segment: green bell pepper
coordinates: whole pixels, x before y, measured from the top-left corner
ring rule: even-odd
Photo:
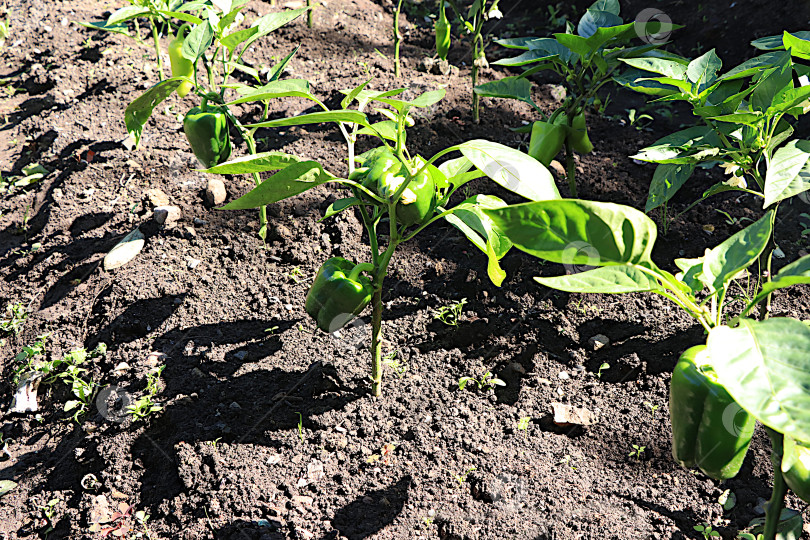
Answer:
[[[201,107],[195,107],[188,111],[183,122],[184,132],[195,155],[205,168],[210,168],[227,160],[231,153],[231,146],[226,113],[216,109],[209,108],[204,98]]]
[[[567,126],[545,121],[535,121],[532,126],[528,155],[541,162],[544,166],[548,166],[561,149],[565,141],[568,131]]]
[[[682,354],[673,373],[670,386],[670,411],[673,445],[672,449],[674,460],[685,467],[697,466],[707,475],[718,480],[732,478],[738,474],[750,444],[756,422],[754,417],[744,411],[718,382],[705,357],[706,345],[700,345],[689,349]]]
[[[435,26],[436,49],[438,57],[443,60],[447,60],[448,53],[451,43],[451,26],[447,18],[445,8],[445,0],[440,0],[439,5],[439,16],[436,21]]]
[[[361,273],[373,270],[374,266],[368,263],[356,264],[343,258],[336,257],[327,260],[320,268],[307,295],[305,306],[306,312],[315,319],[319,328],[327,332],[334,332],[342,328],[352,320],[370,303],[373,293],[373,286],[370,278]]]
[[[782,473],[787,486],[799,497],[806,502],[810,503],[810,448],[785,436],[784,452],[782,462]]]
[[[581,113],[574,117],[568,132],[568,141],[573,150],[581,154],[591,153],[594,147],[588,136],[586,122],[584,113]]]
[[[194,78],[194,65],[192,61],[187,59],[183,56],[182,51],[184,40],[184,31],[189,28],[189,24],[184,24],[179,28],[175,37],[169,44],[168,48],[172,77],[181,77]],[[176,91],[181,98],[186,96],[194,86],[189,82],[182,82]]]

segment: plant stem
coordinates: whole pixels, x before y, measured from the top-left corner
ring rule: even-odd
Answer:
[[[771,497],[768,503],[764,531],[764,540],[775,540],[779,523],[784,505],[784,499],[788,489],[783,477],[781,466],[784,436],[782,434],[766,428],[772,442],[772,448],[771,459],[774,470],[774,485]]]
[[[159,78],[159,82],[164,79],[162,63],[160,46],[159,41],[156,24],[154,17],[149,17],[150,23],[153,39],[156,55]]]
[[[568,140],[565,141],[566,159],[566,174],[569,185],[571,198],[578,198],[575,174],[576,172],[576,168],[573,151]]]
[[[395,78],[399,78],[401,74],[400,65],[400,46],[402,37],[399,28],[399,19],[403,0],[399,0],[394,15],[394,21],[393,26],[395,50],[394,52],[395,62]]]
[[[308,8],[307,15],[307,27],[311,29],[313,26],[312,1],[313,0],[307,0],[306,4],[309,9]]]
[[[382,378],[381,350],[382,334],[382,284],[380,281],[379,286],[375,283],[374,292],[372,302],[372,341],[371,345],[372,363],[371,371],[372,387],[372,395],[378,398],[381,394]]]
[[[481,35],[483,15],[479,13],[480,23],[476,24],[476,32],[473,41],[473,63],[471,73],[473,89],[479,84],[480,58],[484,58],[483,47],[483,39]],[[473,90],[473,97],[472,105],[473,111],[473,120],[476,124],[480,123],[480,96]]]

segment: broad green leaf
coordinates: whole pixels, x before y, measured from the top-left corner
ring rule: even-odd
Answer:
[[[550,38],[540,38],[529,43],[529,47],[530,51],[540,51],[552,56],[557,56],[563,62],[569,64],[580,57],[578,55],[560,43],[556,39]]]
[[[768,109],[768,114],[779,112],[785,112],[794,107],[805,104],[810,96],[810,86],[803,86],[805,87],[793,88],[786,88],[781,92],[775,96],[771,108]]]
[[[203,172],[218,174],[247,174],[277,170],[285,168],[292,164],[300,162],[302,160],[294,155],[275,151],[243,156],[215,166],[205,170]]]
[[[140,17],[148,16],[150,12],[149,8],[135,5],[130,5],[119,9],[110,15],[107,20],[106,26],[114,26],[123,22]]]
[[[755,112],[743,112],[717,116],[711,118],[711,120],[722,122],[747,125],[748,126],[755,127],[763,121],[763,114],[758,111]]]
[[[336,201],[329,205],[323,217],[318,221],[323,221],[351,207],[362,204],[362,201],[356,197],[337,199]]]
[[[766,111],[773,103],[774,98],[787,87],[792,85],[792,66],[789,53],[784,52],[779,60],[775,61],[775,67],[766,71],[762,78],[752,93],[750,100],[751,109],[758,111]]]
[[[484,252],[488,258],[488,274],[492,282],[497,286],[501,285],[506,275],[500,266],[499,262],[512,246],[511,242],[493,226],[492,219],[483,213],[483,209],[492,209],[504,207],[506,203],[497,197],[486,195],[474,195],[450,210],[451,214],[446,215],[444,219],[463,233],[473,244]]]
[[[405,100],[393,99],[381,96],[374,99],[392,107],[396,110],[401,113],[413,107],[423,108],[428,107],[443,99],[446,93],[446,89],[440,89],[426,92],[409,101]]]
[[[666,163],[657,165],[649,190],[648,197],[645,208],[645,212],[649,212],[654,209],[668,202],[686,182],[691,176],[695,168],[695,164],[672,164]]]
[[[521,204],[484,212],[492,217],[497,227],[520,249],[534,256],[554,262],[577,265],[602,266],[621,264],[631,264],[655,269],[650,254],[658,232],[653,221],[643,213],[630,207],[609,203],[567,199],[543,201]]]
[[[612,40],[614,40],[618,43],[636,36],[636,24],[632,21],[631,23],[623,24],[617,26],[603,27],[597,28],[596,32],[586,40],[588,48],[592,51],[599,49]],[[555,34],[557,37],[559,34]]]
[[[617,14],[610,11],[605,11],[592,9],[588,9],[579,21],[577,28],[577,34],[585,38],[589,38],[595,34],[598,28],[603,27],[611,27],[620,25],[624,22]]]
[[[165,16],[168,20],[170,18],[174,18],[193,24],[202,24],[202,19],[188,13],[176,11],[164,10],[158,10],[158,12]]]
[[[335,177],[323,169],[319,163],[314,161],[303,161],[293,163],[266,179],[252,190],[238,199],[227,204],[219,209],[226,210],[236,210],[260,207],[272,203],[288,198],[335,179]]]
[[[371,126],[362,128],[356,132],[360,135],[378,136],[387,140],[397,142],[397,124],[395,121],[387,120],[372,124]]]
[[[134,139],[136,148],[138,147],[144,126],[150,117],[155,107],[175,91],[187,79],[182,77],[173,77],[159,82],[154,85],[128,105],[125,111],[125,122],[128,132]]]
[[[183,42],[182,51],[182,55],[187,59],[196,62],[205,52],[212,43],[214,36],[214,30],[207,20],[201,24],[194,26]]]
[[[782,268],[772,280],[764,283],[760,291],[757,295],[747,306],[746,311],[765,299],[766,296],[777,290],[799,284],[806,284],[810,283],[810,255],[806,255]]]
[[[106,21],[92,22],[85,22],[73,21],[80,25],[93,30],[98,30],[121,34],[124,35],[130,35],[129,29],[126,25],[122,24],[109,25]]]
[[[788,318],[771,318],[761,322],[742,318],[738,327],[718,326],[711,331],[707,342],[709,359],[719,381],[739,405],[768,427],[805,443],[810,443],[810,328],[800,321]]]
[[[350,104],[355,100],[370,82],[371,82],[372,78],[371,77],[354,88],[350,90],[345,90],[341,92],[345,94],[345,96],[341,102],[341,109],[347,109]]]
[[[289,53],[280,61],[273,66],[269,71],[267,76],[268,78],[268,82],[277,82],[280,78],[284,72],[286,68],[300,48],[300,43]],[[308,89],[308,83],[307,86]]]
[[[696,161],[685,153],[702,145],[716,146],[713,144],[715,136],[710,128],[705,126],[694,126],[666,136],[658,140],[651,146],[641,149],[638,154],[630,157],[639,160],[658,163],[688,163]]]
[[[247,40],[243,49],[243,52],[249,48],[256,40],[272,32],[306,13],[309,8],[306,7],[297,9],[271,13],[265,15],[253,22],[252,27],[258,28],[258,31]]]
[[[258,32],[258,27],[252,27],[250,28],[238,30],[226,36],[221,40],[221,44],[227,48],[231,53],[235,50],[237,46],[253,36]]]
[[[506,189],[534,201],[554,199],[559,199],[560,196],[551,173],[540,162],[521,152],[500,144],[484,140],[473,140],[461,144],[456,147],[467,159],[494,181]]]
[[[760,38],[751,42],[751,45],[760,50],[766,50],[770,51],[775,50],[784,50],[784,35],[782,34]],[[799,39],[810,40],[810,31],[798,31],[791,34]]]
[[[553,54],[543,50],[530,50],[515,57],[501,59],[491,63],[494,65],[511,66],[521,66],[533,63],[552,59],[558,56],[557,54]]]
[[[599,46],[591,47],[588,39],[574,34],[556,33],[553,37],[561,44],[582,57],[587,57],[591,52],[596,50]]]
[[[716,247],[710,250],[704,257],[702,273],[699,279],[713,292],[726,288],[728,282],[755,262],[765,248],[771,236],[773,229],[774,211],[769,211],[761,219],[736,233]]]
[[[474,92],[483,97],[513,99],[525,102],[531,105],[534,105],[531,95],[531,90],[532,84],[528,79],[521,77],[512,76],[480,85],[474,88]]]
[[[252,88],[246,87],[247,94],[240,90],[244,95],[227,103],[227,105],[234,105],[247,102],[266,101],[272,99],[286,97],[301,97],[317,101],[317,99],[310,93],[308,80],[303,79],[286,79],[271,82],[259,88]]]
[[[686,80],[687,67],[681,63],[670,59],[650,57],[643,57],[639,58],[623,58],[621,61],[640,70],[656,73],[666,77],[682,80]]]
[[[603,11],[608,12],[619,17],[620,13],[620,5],[619,0],[597,0],[587,9],[598,11]]]
[[[299,116],[250,124],[246,127],[280,127],[302,125],[332,122],[344,122],[358,124],[362,126],[370,126],[366,115],[360,112],[352,110],[336,110],[334,111],[324,111],[299,115]]]
[[[798,36],[785,31],[783,34],[783,44],[785,48],[790,50],[791,55],[803,59],[810,59],[810,36],[808,39],[804,39]]]
[[[569,275],[553,277],[535,277],[534,280],[547,287],[567,292],[588,293],[626,293],[656,291],[662,289],[655,278],[634,266],[628,265],[614,265],[589,270]]]
[[[651,77],[649,78],[642,78],[639,82],[651,81],[660,85],[665,85],[672,86],[678,89],[686,96],[692,95],[693,86],[692,83],[669,77]]]
[[[712,85],[717,79],[717,72],[722,68],[722,62],[713,48],[711,50],[691,62],[687,68],[686,74],[688,80],[694,84],[697,89],[697,93],[701,93],[705,89]]]
[[[496,43],[507,48],[514,49],[529,50],[529,42],[539,39],[535,37],[525,37],[523,38],[519,38],[501,39],[495,40],[495,44]]]
[[[784,54],[780,52],[770,52],[750,59],[730,70],[719,78],[722,80],[730,80],[749,77],[758,73],[766,69],[774,67],[774,65]]]
[[[763,207],[767,208],[775,203],[801,193],[810,189],[810,167],[807,166],[810,159],[810,141],[804,140],[791,140],[774,153],[766,173],[764,192],[765,197]]]
[[[370,102],[381,98],[385,98],[400,94],[406,90],[403,88],[400,88],[382,92],[380,91],[375,91],[361,90],[355,97],[361,110]],[[349,90],[341,90],[340,92],[346,95],[352,92]]]
[[[636,68],[631,68],[613,76],[613,80],[618,84],[634,91],[649,95],[658,96],[668,96],[676,93],[680,94],[680,90],[672,85],[666,85],[653,81],[648,78],[648,72],[640,70]]]

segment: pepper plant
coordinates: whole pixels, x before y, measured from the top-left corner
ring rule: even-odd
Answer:
[[[779,525],[787,486],[795,486],[796,495],[807,498],[809,485],[807,447],[810,443],[810,327],[801,321],[786,317],[769,318],[765,303],[773,292],[789,286],[810,283],[810,255],[788,264],[774,275],[766,274],[764,280],[743,281],[770,243],[776,217],[775,209],[699,257],[674,260],[680,272],[673,274],[657,266],[651,256],[657,235],[655,223],[641,211],[621,205],[580,200],[550,200],[484,210],[498,229],[518,248],[539,258],[576,267],[583,265],[594,268],[568,275],[534,278],[540,284],[558,290],[580,293],[613,293],[652,292],[668,299],[698,321],[709,335],[706,344],[686,351],[676,367],[671,381],[670,404],[674,459],[686,466],[696,465],[712,478],[725,479],[736,475],[745,456],[756,419],[765,425],[773,442],[774,487],[765,522],[764,539],[773,540]],[[757,310],[759,321],[750,317]]]
[[[444,96],[444,89],[426,92],[410,100],[399,99],[403,88],[382,92],[367,90],[367,81],[353,89],[345,91],[340,110],[331,110],[311,96],[325,110],[289,118],[260,122],[245,127],[253,129],[332,122],[337,124],[347,143],[348,173],[345,178],[329,172],[318,162],[278,152],[267,152],[235,159],[207,169],[209,173],[236,174],[278,171],[242,197],[225,205],[223,209],[235,210],[258,207],[294,196],[320,185],[331,183],[336,188],[348,188],[350,193],[333,202],[326,211],[324,219],[354,208],[367,232],[372,261],[357,264],[342,258],[331,258],[321,267],[307,296],[306,309],[323,331],[336,332],[372,303],[371,343],[371,379],[373,396],[382,395],[382,305],[383,282],[397,247],[441,218],[457,228],[488,256],[488,275],[498,286],[506,276],[498,262],[512,246],[493,227],[481,211],[507,205],[503,200],[493,195],[474,195],[455,205],[450,201],[458,189],[472,180],[486,176],[502,187],[529,200],[558,199],[559,195],[548,169],[521,152],[493,142],[474,140],[446,148],[428,159],[410,153],[406,144],[406,126],[412,122],[410,113],[414,108],[431,106]],[[359,136],[372,136],[380,145],[356,157],[355,146]],[[364,111],[372,102],[383,120],[372,122]],[[440,158],[459,151],[462,155],[437,165]],[[257,92],[240,99],[264,99],[264,95]],[[357,109],[347,108],[356,103]]]
[[[300,78],[280,81],[281,75],[297,50],[291,52],[269,71],[268,82],[264,85],[259,71],[242,60],[243,55],[257,40],[304,14],[308,8],[272,13],[260,17],[248,28],[238,28],[237,22],[246,0],[238,0],[231,2],[214,3],[227,11],[206,4],[196,16],[173,13],[175,17],[188,21],[177,32],[169,48],[173,76],[154,85],[128,105],[125,112],[126,127],[136,147],[140,144],[142,133],[155,107],[176,91],[182,98],[194,88],[201,105],[189,110],[183,120],[184,132],[194,154],[206,169],[229,159],[232,150],[230,127],[235,128],[246,145],[249,154],[256,155],[255,129],[245,128],[230,107],[245,101],[260,101],[262,105],[262,118],[267,118],[269,99],[309,94],[309,82]],[[263,206],[260,210],[260,237],[266,236],[266,212]],[[235,81],[233,75],[238,71],[253,80],[254,85]],[[265,99],[238,100],[238,95],[254,94],[260,91]],[[228,92],[237,94],[236,99],[225,98]],[[256,172],[253,179],[257,184],[262,180]]]
[[[171,19],[175,18],[184,21],[200,21],[194,14],[203,8],[203,3],[198,1],[170,0],[128,0],[130,5],[121,8],[113,12],[105,21],[93,22],[79,22],[78,24],[91,29],[116,33],[132,37],[141,44],[139,19],[144,18],[148,20],[153,42],[159,77],[159,81],[164,79],[163,68],[159,38],[163,34],[167,33],[171,27]],[[135,28],[135,34],[131,34],[126,22],[133,21]],[[249,0],[237,0],[232,3],[241,5]]]
[[[807,78],[810,68],[798,62],[810,59],[810,33],[785,33],[781,36],[772,36],[752,42],[754,46],[767,52],[744,62],[721,75],[722,62],[713,49],[693,60],[671,54],[661,57],[622,58],[621,61],[633,67],[619,78],[620,82],[633,90],[657,97],[656,101],[685,101],[691,106],[699,124],[669,135],[642,149],[634,158],[657,164],[645,208],[648,212],[667,203],[689,179],[697,167],[709,168],[720,164],[731,178],[709,188],[699,200],[727,191],[741,191],[762,198],[765,210],[810,188],[810,182],[806,181],[810,151],[810,142],[793,138],[794,129],[791,123],[810,110],[810,89]]]
[[[489,66],[485,53],[485,45],[483,29],[484,23],[492,19],[502,19],[502,14],[498,7],[499,0],[474,0],[464,17],[455,0],[447,0],[458,18],[462,23],[470,37],[470,49],[472,62],[471,71],[472,86],[476,87],[479,82],[480,70]],[[473,121],[478,124],[480,120],[480,96],[473,91],[472,103]],[[449,46],[449,26],[448,28],[448,48]],[[437,25],[437,44],[439,35]],[[437,53],[440,50],[437,45]]]
[[[618,0],[598,0],[588,8],[575,29],[570,22],[566,22],[565,31],[546,38],[533,37],[495,40],[507,48],[525,51],[515,57],[498,60],[493,64],[511,67],[526,67],[522,74],[475,86],[475,96],[515,99],[530,104],[542,119],[519,131],[531,132],[528,154],[548,166],[564,146],[566,153],[566,169],[571,197],[577,197],[574,152],[585,154],[594,150],[588,136],[584,113],[588,105],[599,105],[598,91],[612,80],[622,66],[621,59],[646,57],[652,54],[660,42],[648,39],[661,27],[647,29],[636,22],[623,23]],[[566,91],[565,98],[560,106],[547,117],[531,97],[532,85],[528,77],[543,70],[555,72]],[[653,42],[630,47],[628,43],[637,38]]]

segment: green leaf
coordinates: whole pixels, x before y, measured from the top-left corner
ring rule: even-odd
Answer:
[[[261,101],[267,101],[271,99],[286,97],[301,97],[315,101],[319,101],[310,93],[309,86],[309,82],[304,79],[286,79],[271,82],[259,88],[255,88],[246,87],[244,95],[227,103],[227,105],[234,105],[248,102]]]
[[[390,141],[397,142],[397,122],[389,120],[373,123],[370,127],[361,128],[357,133],[360,135],[364,135],[377,136]]]
[[[375,98],[375,100],[386,104],[392,107],[396,110],[401,113],[408,109],[415,107],[421,108],[428,107],[443,99],[446,93],[446,90],[442,88],[437,90],[429,91],[422,94],[410,101],[394,99],[382,96]]]
[[[342,91],[346,95],[341,102],[341,108],[345,109],[351,104],[354,99],[356,99],[369,83],[371,82],[372,78],[368,79],[349,91]]]
[[[237,46],[250,38],[258,32],[258,27],[252,27],[250,28],[238,30],[224,37],[220,42],[225,47],[231,52],[235,50]]]
[[[611,27],[620,25],[624,22],[617,14],[611,11],[604,11],[597,9],[588,9],[580,20],[577,27],[577,34],[585,38],[589,38],[595,34],[598,28],[603,27]]]
[[[576,265],[603,266],[622,264],[630,264],[655,269],[650,254],[658,232],[653,221],[643,213],[630,207],[616,204],[581,200],[550,200],[516,205],[496,210],[486,210],[486,214],[492,217],[495,224],[518,248],[534,256],[554,262]]]
[[[624,63],[640,70],[656,73],[669,78],[681,80],[686,80],[687,66],[680,62],[671,59],[651,57],[642,57],[640,58],[625,58],[619,59]]]
[[[154,85],[128,105],[125,111],[125,122],[129,135],[134,138],[136,148],[138,147],[144,126],[150,117],[155,107],[175,91],[187,79],[182,77],[173,77],[159,82]]]
[[[299,116],[250,124],[246,127],[256,128],[257,127],[280,127],[322,123],[329,122],[344,122],[358,124],[366,127],[370,125],[366,115],[360,112],[352,110],[337,110],[333,111],[324,111],[299,115]]]
[[[252,190],[238,199],[227,204],[219,209],[226,210],[235,210],[255,208],[279,201],[304,192],[312,188],[335,179],[335,177],[323,169],[319,163],[314,161],[303,161],[293,163],[272,176],[266,179]]]
[[[147,16],[150,12],[149,8],[135,5],[130,5],[119,9],[109,16],[106,23],[107,26],[114,26],[123,22],[140,17]]]
[[[751,42],[751,45],[760,50],[784,50],[784,34],[777,35],[760,38]],[[810,40],[810,31],[798,31],[791,34],[799,39]]]
[[[783,55],[781,52],[770,52],[750,59],[737,66],[718,78],[721,80],[733,80],[748,77],[757,74],[766,69],[774,67],[774,64],[780,60]]]
[[[187,59],[196,62],[205,52],[212,43],[214,36],[214,30],[209,23],[209,21],[206,21],[201,24],[194,26],[184,40],[182,48],[182,55]]]
[[[82,405],[81,401],[75,400],[68,400],[64,405],[64,409],[63,407],[64,412],[68,412]]]
[[[276,151],[272,151],[251,155],[243,156],[221,164],[212,167],[202,172],[217,174],[248,174],[283,169],[291,165],[303,161],[297,156]]]
[[[495,40],[495,44],[496,43],[507,48],[514,49],[529,50],[529,43],[537,40],[540,38],[532,37],[525,37],[523,38],[519,38],[501,39]]]
[[[560,196],[551,174],[540,162],[519,151],[497,143],[479,139],[466,142],[461,144],[456,147],[467,159],[494,181],[506,189],[533,201],[553,199],[559,199]]]
[[[309,8],[304,7],[297,9],[271,13],[265,15],[254,21],[252,27],[258,28],[258,31],[247,40],[243,49],[243,52],[249,48],[256,40],[270,33],[292,21],[304,14]]]
[[[774,211],[769,211],[759,220],[733,235],[722,243],[708,252],[703,259],[702,273],[699,279],[713,292],[725,289],[729,281],[753,264],[765,248],[771,236],[773,229]]]
[[[362,204],[362,201],[356,197],[345,198],[339,199],[332,203],[327,209],[323,217],[318,221],[323,221],[351,207]]]
[[[810,96],[810,85],[797,88],[786,88],[775,96],[771,108],[768,109],[768,114],[775,112],[785,112],[797,106],[805,104]]]
[[[109,25],[106,21],[92,22],[87,22],[73,21],[80,25],[93,30],[98,30],[121,34],[124,35],[130,35],[129,29],[126,25],[122,24]]]
[[[588,293],[626,293],[656,291],[661,289],[656,279],[634,266],[628,265],[614,265],[589,270],[569,275],[553,277],[534,277],[535,281],[547,287],[567,292]]]
[[[511,66],[521,66],[537,62],[553,59],[558,57],[558,54],[550,53],[544,50],[530,50],[516,57],[501,59],[491,63],[494,65]]]
[[[708,126],[694,126],[666,136],[658,140],[651,146],[641,149],[638,154],[630,157],[639,160],[658,163],[694,163],[694,159],[689,157],[688,152],[702,145],[714,146],[716,136]]]
[[[613,80],[618,84],[634,91],[649,95],[658,96],[668,96],[674,94],[680,94],[680,90],[674,86],[662,84],[647,77],[648,73],[636,68],[631,68],[613,76]]]
[[[483,213],[483,209],[492,209],[505,207],[506,203],[497,197],[486,195],[476,195],[469,198],[450,210],[451,214],[444,216],[445,220],[458,229],[477,247],[488,256],[488,274],[492,282],[500,287],[506,275],[500,266],[499,262],[512,246],[511,242],[499,231],[495,228],[491,219]]]
[[[758,112],[745,112],[716,116],[711,118],[711,120],[722,122],[740,124],[755,127],[761,123],[763,119],[763,113],[756,111]]]
[[[166,19],[174,18],[193,24],[201,24],[203,20],[193,15],[184,12],[165,10],[158,10],[158,12],[162,14]]]
[[[775,63],[775,67],[769,70],[767,70],[757,85],[751,96],[750,103],[752,109],[758,111],[766,111],[773,103],[775,97],[787,87],[792,87],[792,66],[789,53],[785,52],[781,56]]]
[[[686,73],[688,81],[692,82],[697,89],[698,94],[713,84],[717,79],[717,72],[722,68],[722,62],[715,52],[715,48],[711,50],[694,60],[688,65]]]
[[[648,197],[645,208],[645,212],[649,212],[654,209],[666,203],[670,200],[692,175],[695,168],[695,164],[674,164],[666,163],[657,165],[649,190]]]
[[[527,79],[522,77],[510,76],[502,79],[479,85],[474,88],[474,92],[480,96],[484,97],[513,99],[525,102],[533,106],[536,106],[531,98],[531,91],[532,83]]]
[[[764,299],[769,294],[780,289],[799,284],[805,284],[810,283],[810,255],[807,255],[782,268],[772,280],[764,283],[760,291],[754,299],[753,298],[746,308],[746,312]]]
[[[601,48],[606,44],[612,41],[618,43],[629,39],[636,36],[636,23],[633,22],[615,26],[597,28],[596,32],[586,40],[589,51],[595,51]],[[555,37],[559,35],[555,33]]]
[[[591,52],[595,51],[598,47],[591,47],[588,39],[574,34],[556,33],[553,37],[561,44],[582,57],[588,56]]]
[[[783,34],[783,44],[785,48],[790,50],[791,55],[803,59],[810,59],[810,36],[805,39],[785,31]]]
[[[810,159],[810,141],[804,140],[791,140],[774,153],[766,173],[764,192],[765,200],[762,208],[767,208],[775,203],[801,193],[810,189],[810,167],[807,166]]]
[[[738,327],[718,326],[710,332],[707,344],[710,361],[718,379],[739,405],[767,426],[779,432],[806,443],[810,443],[810,328],[800,321],[788,318],[772,318],[760,322],[742,318]]]

